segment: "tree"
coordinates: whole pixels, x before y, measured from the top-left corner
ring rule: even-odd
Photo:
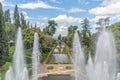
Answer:
[[[31,27],[30,26],[29,20],[27,23],[27,28]]]
[[[5,22],[5,31],[7,32],[8,40],[8,41],[12,41],[10,40],[14,41],[15,33],[16,28],[15,25],[9,22]]]
[[[31,24],[30,28],[32,28],[34,26]]]
[[[58,40],[60,40],[61,42],[62,38],[61,33],[60,35],[59,33]]]
[[[89,29],[90,29],[89,22],[90,21],[86,18],[84,19],[83,20],[81,24],[82,26],[82,30],[80,34],[79,32],[80,36],[80,39],[83,46],[86,52],[85,51],[86,55],[86,60],[88,57],[88,53],[91,52],[92,47],[91,46],[91,33]]]
[[[35,28],[37,28],[37,24],[35,24]]]
[[[78,27],[79,26],[74,26],[72,25],[68,27],[68,34],[74,34]]]
[[[109,26],[109,20],[110,22],[109,17],[107,17],[104,19],[105,25],[105,26]]]
[[[114,33],[116,45],[117,51],[117,57],[119,65],[120,67],[120,22],[115,22],[117,23],[112,24],[107,27],[109,29]]]
[[[62,43],[62,37],[60,33],[58,37],[58,43],[60,47]]]
[[[96,24],[100,27],[95,28],[100,31],[101,31],[103,27],[105,27],[109,26],[109,17],[105,17],[107,18],[100,18]]]
[[[78,27],[79,26],[74,26],[72,25],[68,27],[68,32],[67,36],[63,37],[63,41],[70,47],[68,48],[72,48],[72,43],[74,34]]]
[[[100,18],[96,24],[100,26],[101,28],[103,25],[103,23],[104,19],[102,18]]]
[[[49,35],[52,36],[53,36],[54,32],[55,34],[57,23],[53,20],[49,20],[48,22],[48,26],[45,28],[43,30],[44,33]]]
[[[90,41],[91,43],[90,39],[91,35],[89,28],[90,29],[89,25],[89,21],[86,17],[85,20],[84,18],[81,24],[82,26],[81,37],[81,41],[83,45],[88,47],[89,49],[90,45]]]
[[[13,19],[14,21],[14,25],[16,26],[16,30],[19,26],[20,28],[20,22],[19,17],[18,6],[16,4],[14,11],[14,15]]]
[[[46,53],[50,52],[53,46],[54,46],[55,40],[54,40],[49,36],[44,34],[39,30],[41,29],[36,28],[32,27],[34,28],[28,28],[23,30],[23,38],[25,45],[26,50],[27,49],[31,49],[33,46],[34,37],[34,33],[37,32],[39,36],[40,39],[39,40],[40,45],[41,43],[40,48],[42,52],[42,53]],[[28,33],[29,33],[29,34],[28,35]]]
[[[10,13],[9,9],[5,11],[4,14],[5,22],[11,22]]]
[[[7,36],[5,30],[5,24],[3,12],[2,8],[2,4],[0,2],[0,66],[1,66],[6,62],[8,53],[8,46],[7,41],[8,43],[7,39]]]
[[[23,29],[27,28],[27,26],[25,18],[22,12],[20,18],[21,26]]]

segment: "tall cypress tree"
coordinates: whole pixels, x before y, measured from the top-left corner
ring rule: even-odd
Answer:
[[[2,4],[0,2],[0,66],[2,66],[6,61],[7,60],[8,48],[7,41],[8,43],[7,39],[7,36],[5,30],[5,22],[2,8]]]
[[[14,23],[16,27],[16,30],[19,26],[20,28],[20,22],[19,17],[18,6],[16,4],[14,11]]]
[[[29,20],[27,23],[27,28],[31,27],[30,26]]]
[[[9,9],[5,11],[4,14],[5,22],[11,22],[10,13]]]
[[[28,27],[27,26],[25,18],[23,14],[24,13],[21,13],[20,18],[21,26],[23,29]]]

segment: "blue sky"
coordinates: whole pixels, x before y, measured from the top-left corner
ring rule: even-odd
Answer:
[[[56,21],[58,24],[57,30],[55,35],[62,34],[62,35],[66,35],[68,33],[66,32],[69,25],[77,25],[80,27],[77,29],[81,29],[81,23],[82,19],[87,18],[90,20],[91,28],[93,29],[90,31],[94,32],[96,27],[99,27],[95,24],[99,18],[103,18],[110,17],[110,24],[111,24],[120,20],[120,9],[119,4],[120,6],[120,0],[0,0],[0,2],[2,2],[4,10],[9,9],[10,9],[11,13],[12,14],[13,14],[14,8],[15,5],[17,4],[19,8],[19,13],[23,12],[22,13],[26,16],[24,17],[33,24],[37,23],[37,26],[41,28],[42,30],[47,24],[48,20],[52,19]]]

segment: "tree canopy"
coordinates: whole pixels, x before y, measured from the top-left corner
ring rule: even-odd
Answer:
[[[49,20],[48,22],[48,26],[47,27],[43,29],[43,32],[48,35],[53,36],[54,32],[55,34],[57,23],[53,20]]]

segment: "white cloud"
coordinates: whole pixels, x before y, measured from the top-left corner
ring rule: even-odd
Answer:
[[[58,0],[49,0],[54,3],[60,4],[63,3],[58,1]]]
[[[7,3],[3,3],[3,6],[14,7],[15,7],[15,4]]]
[[[120,21],[120,15],[119,14],[114,16],[113,16],[109,19],[113,21],[115,21],[113,20]]]
[[[109,16],[97,16],[89,20],[92,22],[96,22],[100,19],[103,18],[104,19],[108,17]]]
[[[71,25],[73,25],[80,24],[82,20],[81,18],[77,18],[70,16],[68,16],[64,14],[62,15],[58,15],[57,17],[53,18],[51,18],[51,20],[55,20],[58,24],[58,26],[56,32],[54,36],[59,36],[57,35],[62,34],[62,36],[68,35],[67,34],[67,28]]]
[[[28,15],[27,12],[23,11],[22,10],[23,15],[24,15],[26,20],[31,19]]]
[[[40,16],[37,18],[39,21],[48,21],[49,18],[48,17]]]
[[[42,1],[38,1],[40,2],[31,2],[23,4],[18,4],[19,9],[20,8],[27,9],[35,9],[39,8],[50,9],[56,9],[61,10],[63,8],[54,7]]]
[[[77,18],[70,16],[68,16],[64,14],[62,15],[58,15],[57,17],[53,18],[50,19],[54,20],[59,24],[63,25],[76,23],[81,23],[82,18],[81,20],[81,18]]]
[[[74,13],[81,12],[85,12],[86,10],[78,8],[72,8],[67,11],[70,13]]]
[[[119,6],[120,6],[120,0],[117,0],[117,1],[116,0],[113,0],[114,1],[110,0],[111,2],[108,2],[108,0],[105,0],[103,1],[102,5],[105,5],[100,7],[93,8],[89,10],[89,13],[91,13],[91,14],[95,14],[95,15],[105,15],[105,14],[120,14],[120,7]],[[115,2],[116,1],[116,2]]]
[[[46,25],[46,23],[42,22],[38,22],[36,23],[38,28],[39,26],[42,31],[43,29]]]
[[[118,2],[120,2],[120,0],[103,0],[102,5],[104,6],[114,4]]]
[[[44,23],[43,23],[37,22],[37,26],[40,27],[42,27],[46,24]]]
[[[6,0],[0,0],[0,2],[4,2]]]

